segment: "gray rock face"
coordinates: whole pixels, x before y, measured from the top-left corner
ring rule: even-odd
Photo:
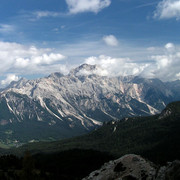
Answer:
[[[93,172],[87,177],[83,178],[83,180],[179,180],[180,178],[180,161],[177,160],[168,164],[167,166],[160,167],[160,168],[151,162],[145,159],[138,155],[130,154],[128,154],[118,159],[104,164],[100,169]]]
[[[158,174],[156,179],[159,180],[179,180],[180,178],[180,162],[179,160],[175,160],[175,161],[167,163],[167,166],[164,166],[159,169]]]
[[[143,179],[150,180],[154,178],[156,173],[156,169],[155,165],[148,161],[137,155],[129,154],[131,155],[126,155],[114,161],[110,161],[109,163],[104,164],[101,169],[93,172],[87,177],[82,180],[111,180],[136,180]]]
[[[172,86],[177,88],[175,92],[170,89],[170,82],[168,85],[156,79],[146,79],[132,76],[124,77],[112,77],[102,76],[98,74],[99,70],[97,65],[92,66],[85,64],[73,70],[68,75],[64,75],[60,73],[54,73],[49,76],[48,77],[34,80],[21,79],[20,81],[11,83],[11,85],[4,90],[0,92],[0,124],[5,125],[13,125],[14,123],[31,122],[31,124],[36,122],[42,127],[44,126],[61,127],[61,131],[62,137],[66,137],[69,133],[78,135],[78,132],[83,133],[96,128],[97,126],[101,126],[103,122],[120,119],[124,117],[133,116],[145,116],[159,113],[165,106],[168,103],[176,96],[180,93],[180,88],[178,92],[179,86]],[[77,132],[74,134],[73,131]]]

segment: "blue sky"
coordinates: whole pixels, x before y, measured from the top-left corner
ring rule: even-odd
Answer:
[[[0,7],[0,87],[5,86],[13,80],[17,80],[23,76],[30,79],[45,76],[56,71],[60,71],[66,74],[72,68],[84,63],[97,64],[104,69],[102,75],[140,75],[153,78],[159,78],[164,81],[180,79],[180,0],[60,0],[16,0],[2,0]]]

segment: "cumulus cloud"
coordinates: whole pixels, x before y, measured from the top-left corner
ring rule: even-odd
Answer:
[[[82,44],[75,50],[71,47],[66,47],[67,51],[62,50],[63,54],[67,54],[70,60],[71,65],[67,64],[63,61],[66,57],[60,53],[56,52],[52,49],[38,48],[35,46],[26,46],[18,43],[2,42],[0,40],[0,77],[1,75],[0,85],[4,86],[12,80],[18,80],[18,77],[22,77],[34,75],[47,75],[53,72],[59,71],[65,74],[67,74],[71,68],[78,64],[83,62],[85,63],[94,65],[97,64],[99,68],[95,69],[93,73],[104,76],[115,76],[138,75],[147,77],[152,78],[158,78],[164,81],[168,81],[173,80],[180,79],[180,47],[170,42],[161,47],[157,47],[141,48],[140,51],[144,51],[142,55],[141,60],[138,59],[140,57],[138,53],[138,58],[133,58],[137,57],[137,53],[130,56],[132,49],[126,49],[127,53],[123,55],[121,54],[113,54],[114,57],[105,55],[100,55],[98,54],[110,53],[107,51],[99,51],[95,53],[97,48],[93,48],[100,46],[96,44],[89,45],[86,51],[84,51]],[[79,72],[86,75],[90,72],[86,71]],[[85,57],[85,60],[79,61],[80,54],[82,58]],[[71,57],[78,57],[73,61]],[[2,76],[7,76],[3,81]],[[91,56],[91,54],[95,54],[95,56]],[[92,49],[89,47],[93,47]]]
[[[97,72],[98,75],[111,76],[120,76],[134,75],[138,75],[145,69],[147,65],[145,64],[141,64],[133,63],[133,61],[131,59],[127,58],[113,58],[109,56],[102,55],[98,57],[90,57],[85,60],[85,63],[93,65],[98,65],[101,67]]]
[[[113,35],[107,35],[109,36],[105,36],[104,35],[103,40],[108,46],[118,46],[118,42],[117,38]]]
[[[175,49],[175,47],[173,43],[167,43],[165,46],[165,48],[169,51],[174,51]]]
[[[79,13],[88,12],[98,13],[98,12],[107,7],[111,4],[111,0],[66,0],[67,6],[68,4],[69,11],[71,14],[75,14]]]
[[[154,14],[154,16],[155,18],[164,19],[176,18],[178,21],[180,18],[180,1],[178,0],[162,0],[162,1],[158,3],[157,8]]]
[[[14,66],[18,68],[24,68],[29,66],[42,65],[48,65],[56,62],[57,61],[58,61],[64,58],[64,56],[60,54],[56,54],[52,53],[48,54],[45,53],[39,56],[33,56],[29,58],[25,58],[19,57],[21,58],[16,58],[15,61]]]
[[[154,66],[150,65],[152,66],[150,67],[154,77],[160,78],[161,79],[165,81],[172,80],[174,80],[179,79],[180,67],[180,60],[179,62],[180,56],[180,48],[176,48],[174,44],[170,43],[167,43],[165,46],[166,52],[165,50],[165,54],[158,55],[154,56],[151,56],[151,57],[155,62]]]
[[[63,54],[53,52],[51,49],[41,49],[34,46],[25,46],[20,44],[14,43],[4,42],[0,42],[0,62],[1,66],[0,67],[0,71],[1,75],[13,73],[12,74],[24,75],[37,74],[45,74],[50,73],[56,71],[60,71],[60,62],[66,57],[62,55]],[[8,79],[6,79],[0,84],[5,84],[10,81],[10,79],[16,76],[8,75]]]
[[[13,81],[18,81],[19,79],[19,77],[14,74],[8,74],[6,77],[6,79],[2,80],[1,83],[2,86],[5,86],[9,84]]]
[[[164,53],[159,55],[152,55],[149,57],[149,61],[142,63],[138,62],[134,62],[132,59],[128,58],[113,58],[109,56],[106,56],[102,55],[98,57],[90,57],[85,60],[85,63],[94,65],[96,64],[102,67],[98,69],[98,71],[92,73],[95,73],[99,75],[110,76],[118,76],[137,75],[149,78],[158,78],[164,81],[169,81],[173,80],[180,79],[180,48],[175,46],[173,43],[168,43],[163,47]]]

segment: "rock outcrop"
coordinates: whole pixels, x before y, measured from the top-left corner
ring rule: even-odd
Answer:
[[[165,166],[161,167],[158,171],[158,176],[157,174],[156,180],[179,180],[180,178],[180,161],[178,160],[176,160],[172,162],[168,162],[167,165],[168,166]]]
[[[138,155],[130,154],[122,157],[118,159],[104,164],[100,169],[93,172],[87,177],[82,179],[85,180],[176,180],[180,179],[180,161],[175,161],[167,164],[167,166],[159,167],[153,163],[145,159]]]

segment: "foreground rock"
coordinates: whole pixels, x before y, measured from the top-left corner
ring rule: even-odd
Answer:
[[[159,180],[179,180],[180,178],[180,162],[179,160],[175,160],[175,161],[167,163],[167,166],[164,166],[159,169],[158,174],[156,179]]]
[[[108,162],[101,167],[102,168],[93,172],[87,177],[82,180],[175,180],[180,179],[180,161],[175,161],[171,163],[167,163],[169,165],[158,168],[158,166],[147,160],[138,155],[130,154],[122,157],[116,160]]]

